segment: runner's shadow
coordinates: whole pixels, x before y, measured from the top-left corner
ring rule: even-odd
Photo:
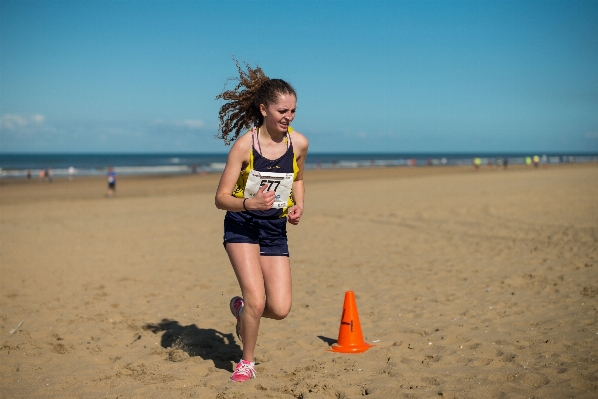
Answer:
[[[163,333],[161,339],[161,346],[164,348],[170,348],[184,351],[191,357],[198,356],[205,360],[212,360],[216,368],[233,372],[233,363],[238,361],[242,356],[242,351],[238,344],[233,340],[233,334],[225,334],[213,329],[203,329],[193,325],[182,326],[176,320],[163,319],[160,323],[154,324],[149,323],[143,326],[144,330],[148,330],[155,334]],[[175,352],[169,355],[173,361],[177,361]]]

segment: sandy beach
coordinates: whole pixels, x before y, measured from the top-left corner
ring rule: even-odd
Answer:
[[[228,308],[229,299],[240,292],[222,244],[222,213],[213,204],[218,175],[119,177],[116,197],[107,198],[105,178],[55,179],[53,183],[21,180],[0,180],[0,398],[340,398],[594,398],[598,396],[598,164],[577,164],[535,169],[521,166],[507,169],[458,167],[387,168],[306,171],[306,211],[299,226],[289,226],[294,302],[286,321],[262,320],[257,350],[257,378],[243,384],[228,382],[231,371],[241,355],[241,344],[234,335],[235,321]],[[355,292],[364,339],[375,346],[361,354],[342,354],[325,351],[338,337],[344,295],[349,289]]]

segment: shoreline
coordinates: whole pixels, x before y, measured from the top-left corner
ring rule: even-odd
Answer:
[[[425,176],[449,176],[463,174],[471,174],[541,172],[547,170],[560,170],[598,168],[597,163],[570,163],[535,168],[523,165],[510,165],[507,169],[483,166],[476,170],[471,166],[432,166],[410,167],[388,167],[321,169],[304,170],[307,188],[312,183],[336,181],[405,178]],[[38,178],[26,179],[0,179],[0,205],[22,201],[29,202],[59,200],[92,199],[105,197],[107,185],[105,176],[81,176],[70,180],[66,177],[54,178],[52,182]],[[203,193],[215,192],[221,173],[176,175],[165,174],[149,175],[127,175],[117,176],[116,194],[114,198],[120,198],[146,196]]]

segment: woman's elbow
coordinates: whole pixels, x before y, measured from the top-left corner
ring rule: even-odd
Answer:
[[[215,204],[216,208],[221,209],[221,210],[224,209],[223,206],[222,201],[220,199],[218,193],[215,197]]]

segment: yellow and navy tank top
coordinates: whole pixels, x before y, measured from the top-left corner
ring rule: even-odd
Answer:
[[[249,164],[241,171],[235,187],[232,193],[233,197],[244,198],[244,190],[251,170],[262,172],[293,173],[293,181],[295,181],[299,170],[291,139],[290,133],[294,130],[289,126],[288,131],[284,139],[287,144],[287,150],[282,156],[275,160],[270,160],[262,156],[259,144],[259,129],[253,128],[252,135],[252,148],[250,152]],[[259,218],[267,218],[286,217],[288,214],[288,208],[294,205],[292,190],[286,207],[281,209],[271,209],[263,211],[257,210],[244,211],[246,213]]]

